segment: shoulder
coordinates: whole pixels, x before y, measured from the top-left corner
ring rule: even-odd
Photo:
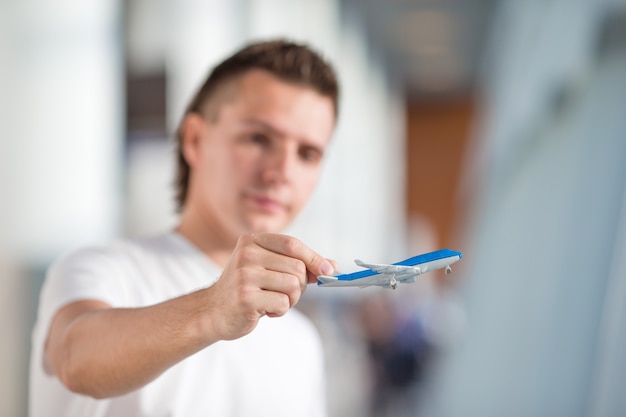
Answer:
[[[87,246],[73,250],[62,255],[53,263],[48,270],[45,283],[42,290],[44,295],[55,299],[59,298],[65,301],[76,298],[95,297],[110,303],[114,301],[111,297],[119,301],[121,294],[126,286],[141,274],[139,265],[160,257],[159,248],[164,251],[167,240],[165,235],[148,238],[138,239],[117,239],[106,244]]]
[[[172,232],[154,236],[117,240],[105,245],[82,248],[62,257],[49,269],[44,288],[54,299],[61,298],[67,301],[68,294],[72,294],[73,299],[95,298],[116,307],[135,307],[153,304],[172,298],[205,286],[219,277],[221,270],[197,249],[179,235]]]
[[[74,300],[88,298],[97,298],[110,303],[111,291],[103,291],[103,287],[119,288],[119,278],[126,268],[125,263],[126,253],[123,242],[113,242],[107,245],[89,246],[73,250],[62,255],[49,267],[44,285],[42,289],[42,302],[53,302],[57,308],[57,303],[66,303]]]
[[[173,250],[173,244],[168,234],[139,238],[122,238],[111,241],[105,244],[86,246],[73,250],[62,255],[52,264],[51,269],[60,269],[80,267],[87,270],[91,267],[97,267],[102,266],[111,267],[116,266],[121,267],[123,264],[139,257],[159,257]]]
[[[62,279],[69,276],[84,279],[97,274],[103,271],[109,272],[109,275],[114,276],[111,272],[120,272],[124,267],[125,262],[136,248],[132,242],[124,240],[118,240],[102,245],[87,246],[76,249],[61,255],[57,260],[53,262],[48,271],[47,281],[53,281]]]

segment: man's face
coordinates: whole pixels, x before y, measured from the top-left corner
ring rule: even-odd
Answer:
[[[243,75],[227,88],[226,97],[218,101],[215,117],[203,116],[204,128],[199,141],[196,161],[191,167],[191,178],[186,206],[199,211],[200,217],[210,229],[232,240],[247,232],[278,232],[285,228],[300,211],[310,196],[319,177],[322,159],[333,131],[335,120],[332,100],[308,88],[286,83],[264,71],[254,70]]]

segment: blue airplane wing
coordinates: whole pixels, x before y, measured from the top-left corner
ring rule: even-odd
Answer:
[[[459,258],[462,258],[462,253],[448,249],[443,249],[436,251],[432,252],[415,256],[399,262],[392,264],[393,265],[416,266],[424,263],[442,259],[450,257],[459,256]]]

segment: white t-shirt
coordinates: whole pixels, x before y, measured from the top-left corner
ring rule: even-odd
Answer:
[[[37,321],[33,333],[31,362],[29,404],[31,417],[95,417],[114,416],[187,417],[204,416],[233,417],[326,416],[326,408],[322,345],[318,334],[311,322],[295,309],[280,318],[263,318],[249,335],[233,341],[220,341],[185,359],[139,390],[122,396],[100,400],[70,392],[53,376],[47,375],[43,368],[43,349],[51,319],[59,308],[73,301],[84,299],[102,300],[114,307],[137,307],[150,305],[214,284],[222,271],[181,235],[175,232],[147,239],[119,241],[107,247],[84,249],[61,259],[51,267],[42,290]]]

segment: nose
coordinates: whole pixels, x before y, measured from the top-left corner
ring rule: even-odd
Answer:
[[[294,168],[295,156],[288,146],[274,147],[272,150],[265,155],[262,171],[262,177],[264,182],[268,184],[279,184],[288,182],[292,174]]]

